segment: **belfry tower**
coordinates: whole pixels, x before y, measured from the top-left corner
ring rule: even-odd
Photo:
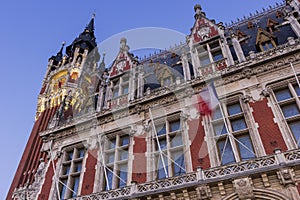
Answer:
[[[97,98],[95,98],[97,84],[103,71],[99,68],[98,63],[100,56],[98,52],[96,40],[94,33],[94,15],[83,31],[70,45],[66,47],[64,55],[64,49],[65,43],[63,43],[61,48],[57,54],[49,58],[47,70],[42,83],[42,87],[38,97],[38,101],[35,122],[12,183],[6,199],[34,199],[37,192],[35,191],[40,189],[38,184],[34,184],[42,173],[41,169],[49,163],[49,155],[44,151],[48,147],[43,147],[43,143],[39,133],[46,130],[47,128],[54,127],[71,120],[77,116],[94,110],[97,103]],[[47,184],[44,184],[45,193],[49,193],[47,186]],[[104,69],[104,61],[100,64]],[[45,199],[42,196],[37,199]]]

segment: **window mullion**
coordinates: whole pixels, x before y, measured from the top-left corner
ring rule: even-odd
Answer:
[[[288,83],[289,90],[291,91],[293,97],[294,97],[299,110],[300,110],[300,101],[296,92],[292,84],[290,83]]]

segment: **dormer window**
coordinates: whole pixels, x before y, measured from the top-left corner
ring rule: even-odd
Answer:
[[[256,41],[256,43],[258,50],[262,51],[266,51],[275,47],[276,47],[276,40],[275,42],[276,37],[270,33],[260,28],[258,30]]]
[[[248,29],[249,29],[253,28],[253,24],[250,20],[248,23]]]
[[[161,70],[157,70],[156,72],[157,78],[159,81],[162,87],[163,86],[169,86],[174,83],[174,78],[172,73],[168,67],[169,66],[164,65],[159,67],[162,67]]]
[[[279,24],[277,21],[270,19],[268,19],[267,24],[268,30],[271,34],[272,33],[277,30],[275,27],[275,26]]]
[[[208,44],[206,44],[199,48],[198,51],[200,55],[199,58],[201,67],[204,67],[210,64],[218,61],[223,59],[224,58],[221,49],[219,41],[215,41],[215,42]]]
[[[264,51],[266,51],[270,49],[274,48],[274,46],[271,41],[268,41],[261,44],[261,45]]]
[[[129,76],[127,75],[123,75],[123,76],[118,79],[118,80],[113,82],[113,98],[116,98],[122,95],[125,95],[129,93]]]

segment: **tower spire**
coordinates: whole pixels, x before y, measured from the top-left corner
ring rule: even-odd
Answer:
[[[94,18],[97,16],[95,15],[97,14],[93,13],[92,17],[88,25],[86,26],[85,31],[92,32],[94,32],[95,29],[94,24]]]
[[[49,60],[53,59],[51,60],[53,60],[53,64],[55,65],[62,60],[63,54],[63,49],[65,45],[65,40],[64,42],[63,40],[62,45],[59,51],[56,55],[56,56],[49,57],[51,58]]]

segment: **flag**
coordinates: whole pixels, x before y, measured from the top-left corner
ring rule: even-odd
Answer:
[[[212,115],[212,113],[217,107],[219,103],[218,97],[213,82],[211,82],[205,88],[201,90],[198,96],[198,101],[199,105],[198,109],[200,114],[203,115]]]

